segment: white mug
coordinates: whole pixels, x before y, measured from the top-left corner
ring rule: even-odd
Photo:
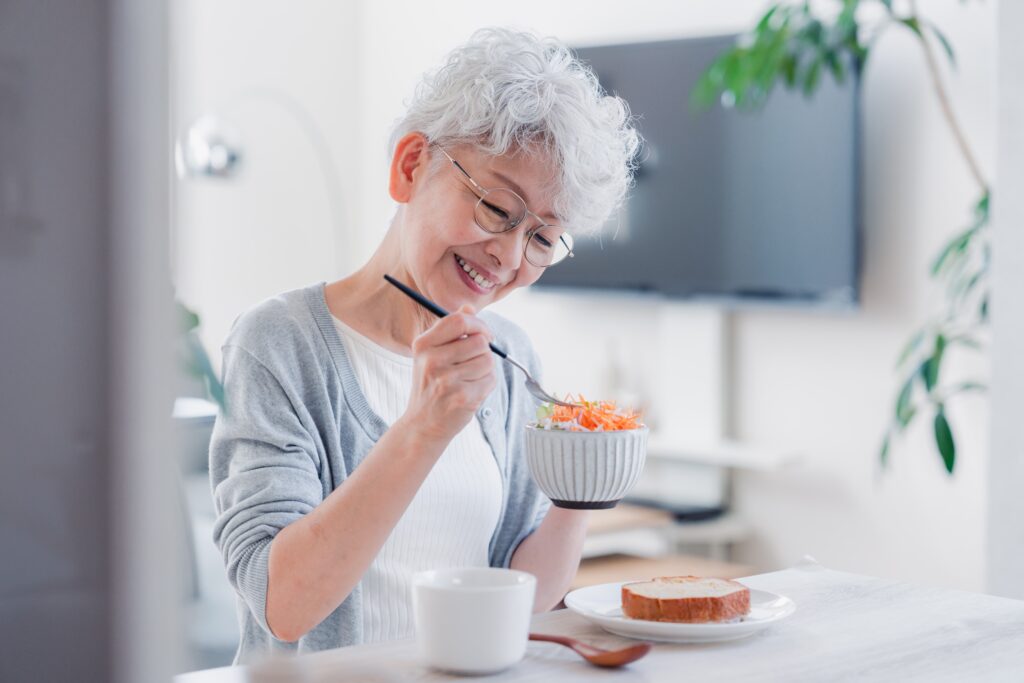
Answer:
[[[537,579],[531,574],[516,570],[496,568],[454,568],[420,572],[414,576],[412,585],[417,647],[420,657],[431,667],[447,672],[478,675],[500,672],[521,660],[526,650]]]

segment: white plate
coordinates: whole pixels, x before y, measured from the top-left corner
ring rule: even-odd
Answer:
[[[621,588],[623,581],[586,587],[570,592],[565,598],[565,603],[568,608],[611,633],[637,639],[684,643],[701,643],[733,640],[749,636],[790,615],[795,611],[795,603],[786,597],[765,591],[750,589],[751,601],[751,610],[749,614],[733,622],[688,624],[661,622],[633,619],[624,616],[621,607]]]

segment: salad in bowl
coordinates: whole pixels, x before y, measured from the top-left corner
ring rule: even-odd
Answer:
[[[581,407],[572,407],[545,403],[538,407],[536,421],[526,426],[526,456],[531,473],[541,490],[559,507],[577,509],[602,509],[614,507],[633,486],[642,472],[645,459],[648,430],[637,411],[620,409],[613,401],[589,401],[581,397],[575,400]]]

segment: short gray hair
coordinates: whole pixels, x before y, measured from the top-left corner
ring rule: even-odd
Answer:
[[[500,155],[538,146],[550,155],[560,175],[553,210],[565,228],[578,232],[596,232],[623,200],[630,185],[640,142],[625,100],[604,93],[593,71],[557,40],[505,29],[489,28],[476,31],[467,43],[450,52],[442,68],[424,75],[403,118],[396,123],[390,141],[391,151],[403,135],[421,131],[429,141],[442,144],[474,143],[487,154]]]

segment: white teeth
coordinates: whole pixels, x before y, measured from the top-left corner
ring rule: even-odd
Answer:
[[[495,286],[493,282],[484,277],[469,265],[465,260],[460,257],[456,256],[457,261],[464,271],[468,273],[471,278],[479,285],[487,289],[491,289]]]

